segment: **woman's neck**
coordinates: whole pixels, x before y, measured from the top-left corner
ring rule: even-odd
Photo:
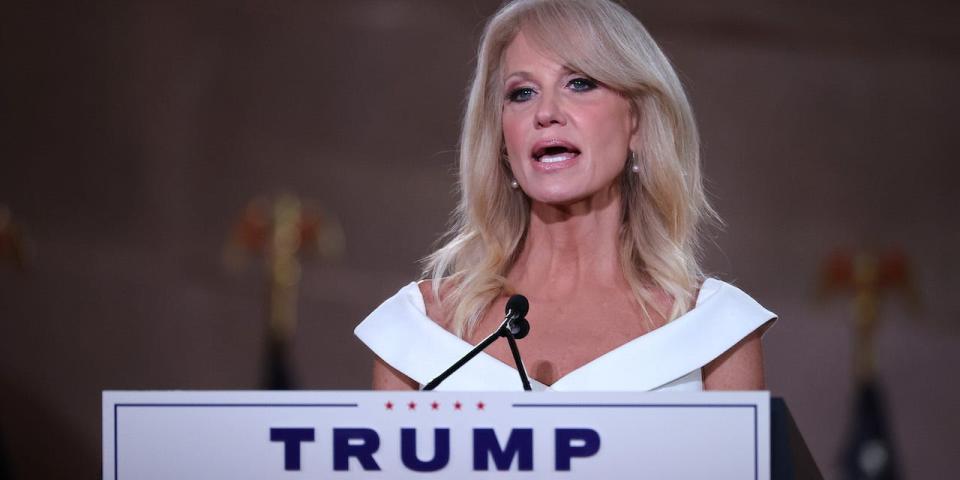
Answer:
[[[622,220],[620,197],[615,188],[610,191],[570,205],[550,205],[533,201],[531,205],[530,222],[522,250],[509,275],[511,283],[519,285],[544,285],[549,282],[551,292],[558,295],[571,293],[589,285],[595,287],[598,281],[609,286],[611,279],[618,280],[622,278],[619,249],[619,236]]]

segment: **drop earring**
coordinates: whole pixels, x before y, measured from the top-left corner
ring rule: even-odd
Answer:
[[[515,177],[513,176],[511,171],[509,186],[515,190],[519,188],[519,184]],[[507,151],[502,151],[501,154],[502,159],[506,167],[509,169],[509,157],[506,152]]]
[[[630,150],[629,158],[630,164],[630,168],[633,173],[640,173],[640,166],[637,160],[636,153],[632,150]]]

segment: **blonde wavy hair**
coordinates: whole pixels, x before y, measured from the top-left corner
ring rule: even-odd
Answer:
[[[460,337],[468,336],[491,303],[501,295],[513,293],[506,278],[523,245],[529,219],[530,201],[521,191],[510,188],[511,172],[505,161],[501,117],[504,95],[501,69],[503,52],[522,28],[525,36],[570,68],[594,79],[629,99],[640,122],[633,148],[641,171],[636,175],[627,168],[620,177],[623,219],[619,236],[621,267],[641,307],[652,307],[669,321],[688,311],[703,277],[698,260],[698,230],[704,219],[716,217],[705,196],[700,169],[699,138],[689,101],[669,61],[640,22],[623,7],[608,0],[515,0],[504,5],[487,23],[480,43],[475,74],[470,88],[460,141],[459,164],[460,201],[452,216],[452,225],[441,247],[425,259],[424,278],[432,280],[432,293],[451,316],[449,328]],[[657,309],[656,293],[665,292],[673,301],[669,310]]]

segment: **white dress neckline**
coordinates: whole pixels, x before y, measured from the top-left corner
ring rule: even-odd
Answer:
[[[640,391],[674,389],[702,389],[700,369],[759,327],[777,317],[739,289],[722,281],[710,278],[702,284],[694,309],[670,322],[614,348],[562,376],[549,386],[530,378],[534,390],[572,391],[595,390],[618,391]],[[411,282],[382,304],[355,328],[355,334],[385,362],[422,385],[427,383],[472,349],[473,345],[446,330],[427,316],[424,300],[417,283]],[[439,385],[438,390],[517,390],[521,388],[516,369],[487,353],[482,352]]]

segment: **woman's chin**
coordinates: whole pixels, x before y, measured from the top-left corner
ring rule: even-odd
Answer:
[[[579,204],[597,207],[608,203],[619,195],[616,183],[612,183],[609,186],[597,189],[582,185],[537,185],[524,190],[532,203],[560,207],[568,207]]]

